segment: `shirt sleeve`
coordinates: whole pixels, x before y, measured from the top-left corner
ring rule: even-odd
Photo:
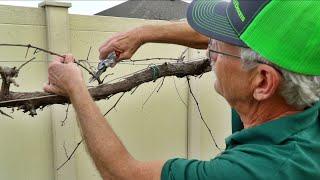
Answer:
[[[275,167],[270,165],[270,161],[266,158],[260,159],[254,156],[246,157],[241,157],[241,154],[227,155],[219,156],[216,158],[209,161],[190,160],[179,158],[168,160],[163,167],[161,175],[161,180],[236,180],[247,180],[266,179],[266,172],[271,174],[269,175],[276,174],[273,172],[280,164],[274,163]]]
[[[239,179],[234,171],[231,167],[229,162],[224,162],[216,159],[209,161],[190,160],[184,159],[172,159],[167,161],[162,169],[161,180],[230,180]],[[229,173],[232,172],[233,174]]]

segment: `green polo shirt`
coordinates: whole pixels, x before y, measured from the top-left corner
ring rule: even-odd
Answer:
[[[320,179],[320,117],[319,113],[320,109],[320,102],[312,107],[300,113],[284,117],[268,122],[256,127],[241,130],[234,133],[226,139],[226,150],[210,161],[188,160],[179,158],[170,160],[166,162],[162,170],[161,180],[198,180],[205,180],[209,179],[216,180],[229,180],[239,179],[243,180],[260,179],[266,179],[271,180],[278,179],[302,180],[300,179],[311,180],[316,180]]]
[[[234,133],[243,129],[243,124],[238,113],[233,109],[231,110],[232,114],[231,124],[232,126],[232,133]]]

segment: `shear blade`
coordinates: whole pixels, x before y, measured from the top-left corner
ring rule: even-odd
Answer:
[[[93,74],[95,75],[91,77],[90,76],[89,83],[95,82],[94,81],[98,79],[95,77],[99,77],[98,74],[98,72],[97,72]]]

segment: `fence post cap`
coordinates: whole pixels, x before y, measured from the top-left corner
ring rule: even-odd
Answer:
[[[39,2],[38,7],[41,7],[51,6],[56,7],[63,7],[68,8],[72,7],[72,4],[70,3],[61,2],[49,1],[44,1],[40,3]]]

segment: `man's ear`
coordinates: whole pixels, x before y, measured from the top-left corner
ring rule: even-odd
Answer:
[[[253,79],[253,96],[257,101],[261,101],[269,98],[273,96],[278,88],[281,80],[281,75],[277,70],[270,66],[265,64],[261,64],[257,66],[254,71],[255,71]]]

